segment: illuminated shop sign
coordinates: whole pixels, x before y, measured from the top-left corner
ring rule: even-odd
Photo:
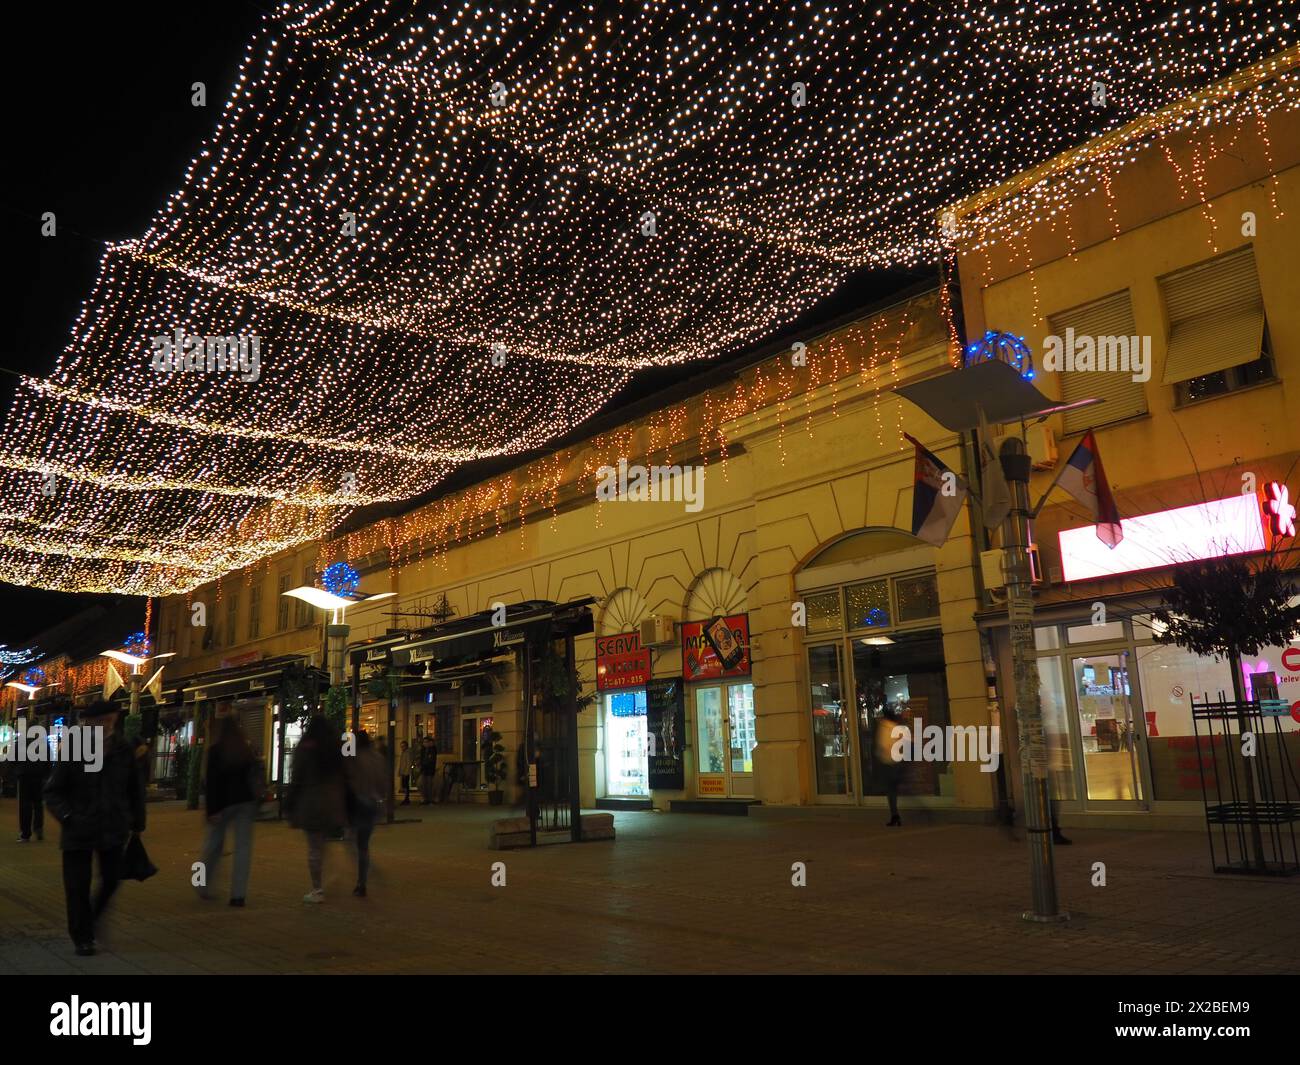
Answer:
[[[596,638],[596,667],[597,689],[601,691],[613,690],[644,686],[650,678],[651,665],[649,648],[642,647],[638,631]]]
[[[1251,493],[1122,520],[1123,539],[1112,549],[1099,539],[1094,525],[1059,532],[1063,578],[1066,582],[1102,578],[1130,572],[1171,566],[1190,561],[1265,551],[1276,536],[1294,536],[1294,508],[1287,502],[1285,486],[1270,485],[1261,496]],[[1270,527],[1270,503],[1279,506],[1271,515],[1278,528],[1292,531],[1275,535]],[[1273,489],[1279,490],[1270,498],[1268,492]]]
[[[749,648],[750,644],[747,614],[713,618],[708,621],[683,622],[681,627],[683,662],[683,676],[688,680],[714,679],[719,677],[748,675],[751,671]]]

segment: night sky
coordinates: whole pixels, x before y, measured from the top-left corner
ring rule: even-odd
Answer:
[[[9,52],[2,68],[9,154],[2,176],[0,221],[11,272],[8,326],[0,367],[0,404],[10,407],[15,373],[48,374],[93,283],[104,242],[136,237],[181,179],[184,169],[216,123],[264,8],[236,0],[185,3],[110,5],[36,5],[10,10]],[[0,584],[0,642],[15,645],[95,599]],[[850,278],[838,293],[791,325],[789,332],[840,316],[932,273],[863,273]],[[700,372],[702,365],[649,371],[609,401],[612,408]],[[55,211],[58,231],[54,238],[41,236],[41,214]],[[192,86],[198,80],[207,85],[207,107],[191,105]],[[470,466],[455,474],[452,485],[476,480],[481,472]]]

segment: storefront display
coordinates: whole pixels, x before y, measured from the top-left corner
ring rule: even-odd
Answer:
[[[634,691],[611,693],[604,695],[605,716],[606,794],[612,797],[647,797],[650,791],[648,757],[649,735],[647,725],[647,703],[645,689]]]

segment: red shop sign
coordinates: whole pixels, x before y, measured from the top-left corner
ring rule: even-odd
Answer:
[[[646,685],[650,678],[651,666],[649,649],[642,647],[638,632],[596,637],[596,652],[597,690],[603,691],[632,688]]]
[[[747,613],[731,616],[714,618],[707,621],[683,622],[681,626],[683,659],[683,677],[687,680],[696,680],[749,675],[751,671],[750,642]]]

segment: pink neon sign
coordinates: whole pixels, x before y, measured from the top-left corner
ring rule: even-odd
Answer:
[[[1266,550],[1266,532],[1258,496],[1252,493],[1121,520],[1124,538],[1113,550],[1099,540],[1094,525],[1059,532],[1063,579],[1069,581],[1093,579],[1136,571],[1165,567],[1190,561]]]

